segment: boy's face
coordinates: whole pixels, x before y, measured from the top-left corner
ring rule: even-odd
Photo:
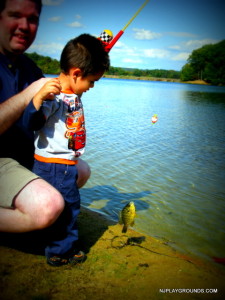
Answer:
[[[82,77],[82,75],[77,76],[76,80],[75,80],[72,88],[74,93],[79,95],[80,94],[89,90],[89,89],[94,87],[94,83],[100,79],[103,76],[104,72],[100,72],[93,75],[89,75],[85,77]]]
[[[19,54],[23,53],[32,43],[34,41],[38,27],[39,17],[39,13],[37,7],[35,3],[28,0],[7,0],[4,10],[0,14],[0,34],[1,38],[0,45],[0,52],[4,54],[10,53]]]

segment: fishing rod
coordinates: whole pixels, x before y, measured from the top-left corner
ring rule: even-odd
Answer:
[[[149,1],[150,0],[146,0],[134,15],[128,22],[117,34],[110,42],[105,45],[105,49],[108,53],[110,51],[115,44],[123,34],[126,29],[136,17]]]

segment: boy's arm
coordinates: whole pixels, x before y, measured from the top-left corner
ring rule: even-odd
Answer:
[[[41,108],[42,105],[45,100],[53,100],[55,95],[60,93],[61,87],[58,79],[54,78],[47,82],[37,93],[24,112],[23,117],[23,126],[27,127],[32,130],[36,131],[42,128],[46,122],[46,118]]]
[[[35,105],[34,107],[33,101],[31,101],[25,110],[22,117],[23,126],[33,131],[36,131],[41,129],[44,125],[46,121],[46,119],[44,113],[43,114],[42,109],[36,110]]]

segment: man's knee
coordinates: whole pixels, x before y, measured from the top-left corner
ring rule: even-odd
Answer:
[[[33,229],[42,229],[47,227],[53,224],[59,216],[63,210],[65,205],[64,200],[61,194],[52,186],[42,179],[36,179],[29,183],[20,193],[17,198],[15,202],[15,207],[30,219],[30,227]]]
[[[64,208],[65,203],[63,198],[61,194],[56,190],[49,193],[44,201],[44,204],[42,208],[39,213],[39,217],[37,220],[39,229],[42,229],[48,227],[54,223],[62,212]]]

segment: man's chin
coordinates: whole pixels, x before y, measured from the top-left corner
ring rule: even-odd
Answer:
[[[25,44],[14,44],[16,45],[12,45],[11,49],[13,54],[14,53],[17,54],[21,54],[23,53],[29,48],[30,44],[29,45]]]
[[[29,47],[18,47],[20,48],[16,48],[12,49],[12,52],[10,53],[17,55],[23,54],[28,48]]]
[[[4,54],[9,57],[9,58],[13,60],[13,59],[22,54],[26,51],[27,48],[23,47],[24,48],[12,48],[9,50],[5,50],[3,54]]]

